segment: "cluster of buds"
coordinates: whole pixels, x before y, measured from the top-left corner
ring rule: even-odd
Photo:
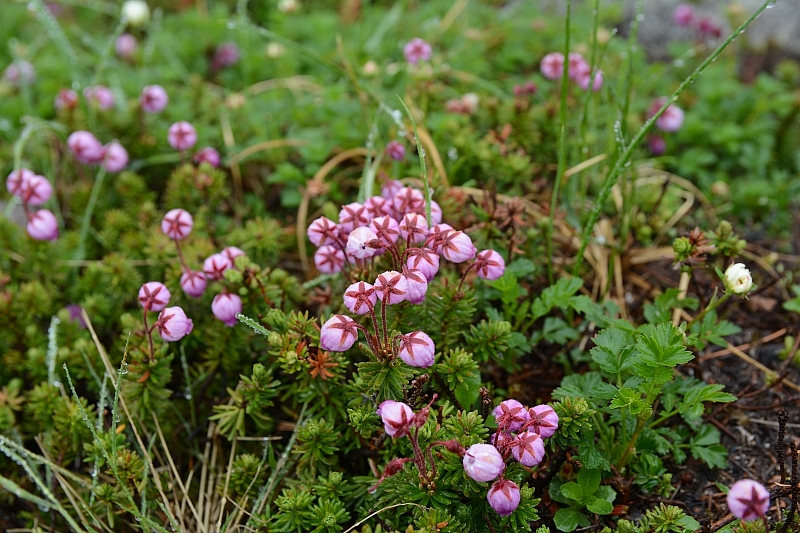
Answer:
[[[691,28],[695,30],[699,39],[719,39],[722,34],[722,28],[713,20],[707,16],[702,16],[698,17],[695,8],[689,4],[679,4],[673,12],[673,22],[679,26]]]
[[[568,76],[570,80],[574,81],[584,90],[588,90],[591,85],[591,90],[595,92],[602,88],[604,80],[602,70],[596,69],[593,75],[591,66],[581,54],[577,53],[570,53],[568,57]],[[543,75],[548,79],[553,80],[557,80],[561,79],[563,72],[565,59],[563,54],[558,52],[553,52],[546,55],[542,60],[540,64],[540,69]]]
[[[468,476],[479,482],[487,482],[494,481],[487,495],[488,501],[494,510],[503,517],[509,515],[518,507],[520,500],[520,491],[517,485],[503,476],[507,461],[511,458],[528,467],[536,466],[544,459],[544,440],[554,434],[558,427],[558,416],[550,406],[544,404],[529,408],[514,399],[501,402],[494,410],[498,428],[491,440],[492,444],[476,444],[467,449],[463,457],[463,465]]]
[[[370,348],[379,359],[392,360],[398,357],[411,366],[428,367],[434,363],[435,346],[430,337],[421,331],[391,336],[387,326],[386,307],[402,303],[420,304],[425,300],[429,284],[439,270],[440,257],[455,263],[462,263],[474,259],[465,271],[461,283],[473,268],[479,278],[494,280],[503,275],[505,264],[501,255],[493,250],[477,251],[468,235],[441,222],[442,212],[438,204],[432,200],[430,205],[432,228],[425,217],[426,201],[422,192],[392,180],[382,187],[381,195],[372,197],[362,204],[356,202],[345,205],[340,212],[338,224],[324,217],[313,220],[308,229],[309,240],[318,247],[314,257],[317,268],[327,274],[344,272],[352,283],[343,294],[344,303],[348,310],[357,315],[370,315],[373,332],[346,315],[334,315],[321,327],[320,344],[323,349],[341,352],[350,349],[363,331]],[[372,283],[357,279],[356,272],[361,272],[381,254],[389,257],[393,268],[378,275]],[[380,321],[375,310],[380,299]]]
[[[106,172],[115,173],[122,171],[128,165],[129,157],[127,151],[118,141],[114,140],[104,145],[90,132],[82,130],[71,133],[67,140],[67,146],[76,159],[81,163],[88,165],[101,165]]]
[[[166,214],[162,220],[161,227],[163,233],[174,241],[178,255],[182,272],[180,283],[182,289],[189,297],[198,298],[204,294],[209,281],[216,281],[222,279],[226,270],[234,268],[235,258],[246,253],[242,250],[233,246],[226,248],[220,252],[212,255],[205,259],[202,271],[194,270],[188,267],[180,247],[180,242],[189,236],[193,228],[193,216],[184,209],[173,209]],[[242,312],[242,301],[239,295],[224,291],[216,295],[212,303],[212,312],[216,318],[231,328],[237,323],[236,315]]]
[[[172,294],[161,282],[151,281],[141,286],[138,295],[138,299],[144,310],[143,315],[144,329],[149,341],[150,351],[150,361],[154,356],[154,351],[152,337],[152,330],[157,329],[163,340],[169,342],[176,342],[192,332],[193,322],[186,315],[182,308],[177,306],[167,308]],[[152,326],[148,326],[147,312],[160,312],[157,320]]]
[[[21,168],[17,171],[13,171],[8,175],[6,183],[8,192],[17,197],[21,200],[28,221],[25,229],[31,238],[38,240],[55,240],[58,236],[58,225],[55,215],[48,209],[32,209],[46,203],[52,195],[53,189],[51,184],[46,177],[38,175],[26,168]]]

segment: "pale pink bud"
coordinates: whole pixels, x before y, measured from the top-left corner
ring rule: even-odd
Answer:
[[[588,63],[582,55],[578,53],[570,53],[568,59],[569,63],[568,68],[568,75],[570,79],[575,80],[583,73],[590,70]]]
[[[140,97],[140,105],[142,110],[147,113],[159,113],[167,106],[169,99],[165,90],[159,85],[148,85],[143,88]]]
[[[325,217],[320,217],[311,222],[307,231],[308,238],[315,246],[319,246],[336,243],[338,234],[338,226],[329,219]]]
[[[231,66],[237,63],[240,57],[240,53],[237,44],[230,42],[219,44],[211,61],[211,66],[212,70],[217,70]]]
[[[424,275],[429,283],[438,271],[440,259],[438,255],[431,248],[410,248],[408,258],[406,262],[407,268],[417,270]]]
[[[101,162],[104,156],[104,147],[91,132],[80,130],[74,132],[68,137],[67,146],[79,162],[86,164],[93,164]]]
[[[244,256],[247,254],[242,250],[235,246],[229,246],[223,249],[221,253],[230,259],[231,265],[235,265],[235,259],[240,256]]]
[[[33,175],[23,182],[21,187],[22,189],[20,196],[24,203],[35,206],[41,205],[47,202],[52,195],[53,189],[48,179],[43,176],[37,175]]]
[[[501,402],[493,411],[498,426],[501,430],[516,431],[522,427],[524,423],[530,419],[526,408],[519,402],[513,399],[509,399]]]
[[[323,325],[320,331],[320,347],[325,350],[337,352],[344,352],[351,348],[358,338],[358,331],[357,324],[349,317],[342,315],[334,315]]]
[[[392,199],[393,207],[398,218],[402,217],[406,214],[424,208],[425,202],[424,196],[422,192],[416,189],[409,187],[402,187],[395,195]]]
[[[194,127],[189,123],[185,121],[173,123],[168,130],[168,142],[173,149],[180,151],[191,149],[197,141],[197,133]]]
[[[396,220],[388,216],[384,215],[385,216],[378,217],[372,220],[369,225],[369,228],[374,232],[384,245],[389,246],[397,241],[400,235],[400,229]]]
[[[35,73],[33,65],[29,62],[22,59],[18,59],[9,65],[6,70],[3,77],[7,81],[13,86],[18,88],[24,85],[31,85],[35,80]]]
[[[408,286],[408,293],[407,300],[413,304],[421,304],[425,299],[428,288],[428,279],[418,270],[404,267],[403,274],[406,278]]]
[[[164,309],[160,314],[156,323],[157,330],[164,341],[171,342],[177,341],[190,333],[193,328],[193,324],[192,320],[188,318],[182,308],[176,306]]]
[[[425,241],[428,234],[428,225],[423,215],[414,213],[410,213],[405,215],[399,225],[402,238],[413,244],[417,244]]]
[[[477,254],[475,265],[477,276],[483,279],[490,280],[495,280],[503,275],[505,268],[505,264],[504,260],[500,254],[493,250],[485,250]]]
[[[442,236],[441,249],[440,253],[446,259],[455,263],[461,263],[475,257],[476,250],[470,238],[464,232],[452,230],[446,233]]]
[[[26,230],[30,237],[36,240],[55,240],[58,236],[58,224],[55,215],[50,211],[45,209],[41,209],[29,215]]]
[[[181,289],[189,296],[195,298],[202,296],[206,289],[207,285],[207,280],[205,275],[203,272],[195,271],[189,271],[183,273],[180,280]]]
[[[386,199],[391,200],[403,187],[402,183],[397,180],[390,180],[382,185],[381,190],[381,196]]]
[[[520,489],[515,483],[506,479],[502,479],[495,482],[489,490],[487,495],[487,499],[490,505],[497,514],[501,516],[508,516],[516,510],[520,502]]]
[[[583,72],[577,77],[577,81],[580,87],[584,90],[588,90],[590,85],[591,74],[589,70]],[[596,92],[602,88],[604,80],[602,70],[596,70],[594,77],[594,81],[591,85],[591,91]]]
[[[406,335],[399,335],[395,337],[399,343],[399,356],[408,366],[426,368],[434,365],[435,346],[433,341],[428,335],[421,331],[417,331]]]
[[[374,219],[374,218],[386,215],[391,216],[393,215],[393,208],[390,201],[380,196],[374,196],[369,198],[365,201],[364,206],[367,211],[369,217]]]
[[[203,267],[203,270],[208,279],[213,280],[217,280],[222,279],[224,271],[233,267],[231,260],[225,255],[221,253],[217,253],[205,259]]]
[[[377,296],[385,305],[390,305],[399,303],[406,299],[408,294],[408,286],[406,278],[398,272],[394,271],[388,271],[379,275],[374,285]]]
[[[119,172],[127,166],[129,159],[128,153],[122,145],[118,141],[114,140],[105,146],[105,156],[103,161],[103,165],[106,171],[113,173]]]
[[[344,303],[347,309],[356,314],[362,315],[367,313],[374,308],[377,298],[374,287],[370,284],[362,281],[360,281],[349,286],[343,295]]]
[[[138,295],[138,299],[142,307],[148,311],[158,312],[164,309],[169,303],[171,296],[170,292],[165,285],[159,282],[152,281],[144,284],[140,289]]]
[[[161,225],[162,232],[173,240],[180,240],[184,239],[191,233],[193,226],[193,218],[191,214],[182,209],[173,209],[166,214],[162,220]]]
[[[658,156],[663,155],[666,151],[667,147],[665,139],[663,137],[656,135],[652,135],[648,137],[647,144],[651,154],[654,156]]]
[[[679,4],[675,9],[673,13],[673,20],[676,25],[681,26],[690,26],[694,20],[695,12],[694,7],[688,4]]]
[[[545,77],[552,80],[556,80],[561,78],[563,73],[564,57],[562,53],[554,52],[546,55],[542,60],[540,64],[540,70]]]
[[[705,38],[716,39],[720,38],[722,34],[722,28],[709,17],[702,17],[697,23],[697,29],[701,37]]]
[[[467,449],[463,459],[463,465],[468,476],[473,479],[480,482],[485,482],[494,480],[503,472],[505,465],[503,458],[495,447],[489,444],[478,443],[471,446]]]
[[[373,256],[380,246],[380,241],[375,233],[370,229],[366,227],[359,227],[352,231],[348,237],[346,247],[347,254],[358,259],[364,259]]]
[[[339,214],[339,226],[348,231],[351,231],[357,228],[369,225],[371,219],[367,210],[361,203],[353,202],[342,207],[342,208]]]
[[[77,106],[78,102],[78,95],[76,91],[69,89],[61,89],[57,95],[54,102],[56,109],[73,109]]]
[[[138,43],[135,37],[128,33],[122,33],[117,39],[115,43],[115,51],[118,57],[125,59],[129,59],[134,56],[138,48]]]
[[[220,155],[218,151],[212,147],[205,147],[196,152],[193,158],[194,162],[198,165],[203,163],[207,163],[214,168],[218,168],[220,164]]]
[[[535,466],[541,462],[544,457],[545,451],[543,441],[541,436],[531,431],[525,431],[518,434],[514,440],[510,445],[514,458],[522,464],[529,467]]]
[[[681,127],[684,120],[684,111],[675,104],[671,104],[655,122],[656,127],[665,132],[677,132]],[[649,117],[654,116],[658,111],[667,101],[667,97],[660,97],[653,101],[648,112]]]
[[[736,517],[744,521],[751,521],[764,516],[769,509],[770,505],[770,495],[767,489],[759,482],[749,479],[743,479],[734,483],[729,490],[727,497],[727,504],[731,513]]]
[[[388,143],[385,148],[385,152],[389,157],[395,161],[402,161],[405,157],[405,148],[398,140],[393,140]]]
[[[211,306],[213,315],[229,327],[233,327],[237,322],[236,315],[242,312],[242,302],[240,297],[236,294],[224,293],[216,295]]]
[[[555,433],[558,428],[559,422],[559,417],[549,405],[543,404],[532,407],[528,411],[530,421],[526,425],[543,438],[551,437]]]
[[[86,99],[92,104],[97,106],[101,110],[106,110],[111,109],[114,105],[114,96],[112,90],[105,86],[99,85],[94,87],[86,87],[83,92]]]
[[[386,400],[380,404],[377,413],[383,421],[385,432],[391,437],[397,438],[405,436],[413,425],[414,415],[413,410],[406,403],[390,400]]]
[[[414,38],[404,46],[404,58],[411,64],[416,64],[422,61],[429,61],[432,54],[432,49],[430,44],[420,38]]]
[[[22,197],[23,191],[27,181],[35,175],[34,172],[26,168],[20,168],[19,171],[12,171],[7,177],[6,185],[8,192],[15,196]]]
[[[331,274],[341,272],[343,268],[346,259],[343,251],[331,245],[323,245],[314,253],[314,261],[317,269],[324,274]]]

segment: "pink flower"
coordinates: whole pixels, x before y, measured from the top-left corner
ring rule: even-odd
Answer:
[[[357,324],[349,317],[342,315],[334,315],[323,325],[320,331],[320,347],[325,350],[337,352],[344,352],[351,348],[358,338],[358,331]]]
[[[224,271],[233,267],[231,260],[226,255],[221,253],[217,253],[205,259],[203,267],[203,270],[207,278],[211,280],[217,280],[222,279]]]
[[[410,248],[408,258],[406,262],[407,268],[417,270],[424,275],[426,279],[430,282],[438,271],[440,259],[438,255],[432,250],[428,248]]]
[[[174,240],[183,240],[191,233],[193,226],[193,218],[191,214],[182,209],[173,209],[166,214],[162,220],[161,225],[162,232],[170,238]]]
[[[656,127],[665,132],[677,132],[681,127],[684,120],[684,111],[674,103],[669,105],[660,117],[655,122]],[[649,109],[648,116],[652,118],[658,111],[667,101],[667,97],[660,97],[653,101]]]
[[[402,161],[405,157],[405,148],[398,140],[393,140],[388,143],[385,148],[385,152],[389,157],[395,161]]]
[[[341,272],[343,268],[346,259],[343,251],[331,245],[323,245],[314,253],[314,261],[317,269],[324,274],[331,274]]]
[[[183,273],[180,279],[180,285],[184,292],[189,296],[195,298],[202,296],[206,289],[207,285],[207,280],[205,274],[199,271],[189,271]]]
[[[559,417],[549,405],[543,404],[532,407],[528,410],[528,414],[530,421],[525,425],[531,427],[535,433],[539,434],[543,438],[551,437],[558,429]]]
[[[104,147],[91,132],[80,130],[74,132],[68,137],[67,146],[79,162],[86,164],[94,164],[99,163],[103,160],[104,154]]]
[[[402,238],[413,244],[424,242],[428,234],[428,225],[423,215],[415,213],[408,213],[403,218],[399,225]]]
[[[667,146],[664,138],[660,136],[656,135],[652,135],[648,137],[647,144],[651,154],[654,156],[658,156],[663,155],[666,151]]]
[[[20,168],[19,171],[12,171],[7,177],[6,185],[8,192],[15,196],[22,197],[23,192],[27,182],[31,178],[36,174],[34,172],[26,168]]]
[[[405,267],[403,269],[403,274],[406,278],[408,286],[408,293],[407,300],[413,304],[421,304],[425,299],[428,288],[428,279],[418,270]]]
[[[115,43],[115,51],[118,56],[123,59],[129,59],[134,56],[138,48],[138,43],[135,37],[128,33],[122,33],[117,39]]]
[[[518,486],[514,482],[504,479],[502,479],[495,482],[488,491],[487,498],[490,505],[497,514],[501,516],[508,516],[516,510],[520,502],[520,491]]]
[[[545,451],[543,441],[540,435],[530,431],[525,431],[518,434],[514,440],[510,445],[513,457],[522,464],[529,467],[535,466],[541,462],[544,457]]]
[[[389,216],[393,216],[393,208],[390,201],[380,196],[374,196],[369,198],[365,201],[364,206],[367,211],[369,217],[373,219],[384,215]]]
[[[432,224],[436,225],[441,223],[442,219],[442,211],[440,206],[437,202],[432,200],[431,203],[431,220]],[[427,216],[425,207],[427,203],[423,202],[424,203],[408,212],[420,215],[424,217]]]
[[[590,70],[586,70],[578,75],[577,80],[580,87],[584,90],[588,90],[590,85],[590,79],[591,77]],[[594,81],[591,85],[591,91],[596,92],[602,88],[604,80],[602,70],[597,70],[594,77]]]
[[[469,477],[477,481],[482,482],[491,481],[495,479],[503,472],[505,465],[503,458],[495,447],[489,444],[478,443],[471,446],[467,449],[463,459],[463,464],[466,472]]]
[[[405,436],[413,425],[414,417],[414,412],[406,403],[390,400],[386,400],[380,404],[377,413],[383,421],[385,431],[390,437],[397,438]]]
[[[381,190],[381,197],[391,200],[403,187],[402,183],[397,180],[390,180],[382,185]]]
[[[320,217],[311,222],[307,231],[308,239],[316,246],[320,246],[328,244],[333,244],[337,242],[338,226],[329,219],[325,217]]]
[[[106,110],[111,109],[114,105],[114,96],[112,90],[105,86],[100,85],[93,87],[86,87],[83,92],[87,100],[97,106],[101,110]]]
[[[374,287],[370,284],[362,281],[360,281],[349,286],[346,290],[343,297],[346,308],[356,314],[362,315],[367,313],[374,308],[377,298]]]
[[[412,64],[416,64],[420,61],[429,61],[431,57],[432,53],[431,45],[422,39],[418,38],[414,38],[405,45],[404,50],[404,56],[407,61]]]
[[[675,9],[673,13],[673,20],[676,25],[681,26],[691,26],[694,21],[695,11],[694,7],[688,4],[679,4]]]
[[[235,265],[235,259],[240,256],[244,256],[247,254],[242,250],[235,246],[229,246],[223,249],[221,253],[230,259],[231,265]]]
[[[364,259],[375,255],[377,249],[381,247],[381,243],[376,234],[370,229],[366,227],[359,227],[352,231],[348,237],[346,247],[347,254],[358,259]]]
[[[398,272],[394,271],[388,271],[379,275],[374,284],[375,290],[378,298],[386,305],[390,305],[399,303],[406,299],[408,294],[408,284],[406,278]]]
[[[61,89],[57,95],[54,104],[57,109],[73,109],[77,106],[78,102],[78,95],[76,91],[69,89]]]
[[[193,327],[193,323],[191,319],[187,318],[185,313],[182,308],[177,306],[164,309],[160,314],[156,323],[157,330],[164,341],[171,342],[177,341],[192,332]]]
[[[398,354],[403,361],[410,366],[415,367],[427,368],[434,364],[435,346],[433,341],[428,335],[421,331],[416,331],[406,335],[399,335],[395,337],[399,342],[399,350]]]
[[[234,65],[239,61],[240,53],[236,44],[231,42],[219,44],[211,61],[211,69],[215,71]]]
[[[578,53],[570,53],[568,57],[568,75],[570,79],[577,80],[581,74],[590,70],[588,63],[582,55]]]
[[[768,491],[762,484],[750,479],[743,479],[734,483],[729,490],[727,497],[727,504],[731,513],[736,517],[744,521],[750,521],[764,516],[769,509],[770,505],[770,496]]]
[[[35,73],[33,65],[29,62],[20,58],[9,65],[6,70],[3,77],[7,81],[13,86],[18,88],[24,85],[31,85],[35,80]]]
[[[22,182],[20,196],[23,202],[33,206],[37,206],[42,205],[48,201],[52,195],[53,189],[48,179],[43,176],[38,175],[34,175]]]
[[[106,171],[113,173],[119,172],[127,166],[129,159],[128,153],[122,145],[118,141],[114,140],[105,146],[105,156],[103,160],[103,165]]]
[[[189,123],[184,121],[173,123],[168,130],[168,142],[173,149],[180,151],[191,149],[197,141],[197,134],[195,128]]]
[[[236,294],[224,293],[216,295],[211,306],[213,315],[229,327],[233,327],[237,322],[236,315],[242,312],[242,302],[240,297]]]
[[[476,250],[470,238],[464,232],[452,230],[443,235],[441,245],[441,255],[446,259],[455,263],[461,263],[475,257]]]
[[[418,209],[424,208],[425,202],[424,196],[422,192],[416,189],[409,187],[402,187],[395,195],[392,200],[393,206],[396,214],[398,218],[402,217],[409,212],[413,212]]]
[[[709,17],[702,17],[697,23],[697,29],[701,37],[711,39],[717,39],[721,37],[722,32],[722,28]]]
[[[369,227],[377,236],[385,246],[389,246],[395,243],[398,239],[400,235],[400,229],[396,220],[386,215],[374,219],[370,222]]]
[[[144,284],[140,289],[138,295],[138,299],[142,307],[148,311],[158,312],[164,309],[169,303],[171,296],[170,292],[165,285],[159,282],[152,281]]]
[[[41,209],[29,215],[26,230],[30,237],[36,240],[43,240],[54,241],[58,236],[58,224],[55,216],[50,210]]]
[[[501,430],[514,431],[518,430],[529,420],[529,416],[525,407],[519,402],[513,399],[509,399],[501,402],[494,410],[493,413],[496,419],[498,426]]]
[[[542,60],[540,64],[540,70],[545,77],[552,80],[556,80],[561,78],[563,74],[564,57],[562,53],[554,52],[546,55]]]
[[[367,209],[362,204],[355,202],[353,202],[342,207],[342,208],[339,214],[339,226],[348,231],[351,231],[357,228],[369,225],[370,219]]]
[[[140,96],[140,105],[142,110],[147,113],[159,113],[167,106],[169,99],[165,90],[159,85],[149,85],[144,87]]]
[[[220,164],[220,155],[218,151],[212,147],[205,147],[196,152],[193,158],[194,162],[198,165],[203,163],[207,163],[214,168],[218,168]]]
[[[477,254],[475,265],[477,276],[483,279],[490,280],[495,280],[499,278],[503,275],[505,268],[505,264],[504,260],[500,254],[493,250],[485,250]]]

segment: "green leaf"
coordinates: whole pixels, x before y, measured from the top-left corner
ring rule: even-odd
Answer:
[[[580,460],[584,467],[584,468],[599,469],[605,471],[610,470],[611,466],[608,460],[598,449],[592,438],[592,441],[580,442],[578,450]]]
[[[612,512],[614,507],[612,503],[600,498],[594,498],[588,502],[586,506],[587,510],[600,515],[606,515]]]
[[[469,376],[465,377],[463,381],[453,390],[456,398],[464,409],[469,410],[472,405],[478,400],[480,394],[481,380],[480,373],[476,371]]]
[[[570,499],[577,501],[581,501],[584,495],[580,485],[574,482],[569,482],[562,485],[560,489],[563,496]]]
[[[698,384],[694,386],[685,394],[684,399],[679,408],[679,412],[687,422],[691,423],[697,421],[702,416],[704,409],[703,402],[729,403],[737,400],[736,396],[729,393],[721,392],[724,386],[720,384],[712,384],[708,385]]]
[[[612,504],[617,495],[617,492],[611,487],[607,485],[601,485],[595,493],[595,497],[602,499]]]
[[[590,525],[588,518],[581,513],[571,508],[562,508],[557,511],[553,519],[556,526],[559,531],[567,533],[571,532],[578,528],[579,526],[586,527]]]
[[[720,433],[716,428],[708,424],[703,424],[690,441],[689,450],[693,457],[702,461],[712,468],[725,468],[727,465],[727,449],[719,443],[720,439]]]
[[[521,278],[535,273],[537,269],[536,265],[528,259],[524,258],[518,258],[507,265],[505,272],[510,272],[518,278]]]
[[[546,317],[542,331],[545,341],[556,344],[566,344],[568,341],[576,339],[579,335],[579,331],[571,327],[562,319],[557,317]]]
[[[579,484],[584,495],[591,495],[595,493],[600,485],[601,477],[601,471],[598,469],[594,469],[583,467],[579,472],[577,478],[578,484]]]
[[[594,361],[600,366],[601,370],[613,375],[617,375],[622,371],[630,367],[634,361],[636,356],[632,356],[633,348],[631,344],[632,336],[628,333],[616,328],[608,328],[597,335],[594,339],[595,347],[590,352]]]
[[[610,405],[611,408],[626,409],[632,414],[637,414],[647,407],[647,403],[641,399],[641,396],[639,392],[628,388],[623,388],[618,390]]]
[[[642,363],[651,367],[666,367],[671,368],[689,361],[694,358],[693,354],[686,350],[683,344],[684,337],[682,332],[670,323],[663,323],[650,328],[650,334],[646,334],[640,337],[635,345]]]

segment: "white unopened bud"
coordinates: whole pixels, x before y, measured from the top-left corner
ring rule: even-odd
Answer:
[[[127,0],[122,7],[122,14],[123,20],[132,26],[137,27],[141,26],[146,23],[149,19],[150,14],[148,4],[143,0]]]
[[[741,263],[736,263],[729,266],[725,272],[724,277],[725,289],[739,295],[745,295],[751,291],[753,287],[753,283],[750,271]]]

